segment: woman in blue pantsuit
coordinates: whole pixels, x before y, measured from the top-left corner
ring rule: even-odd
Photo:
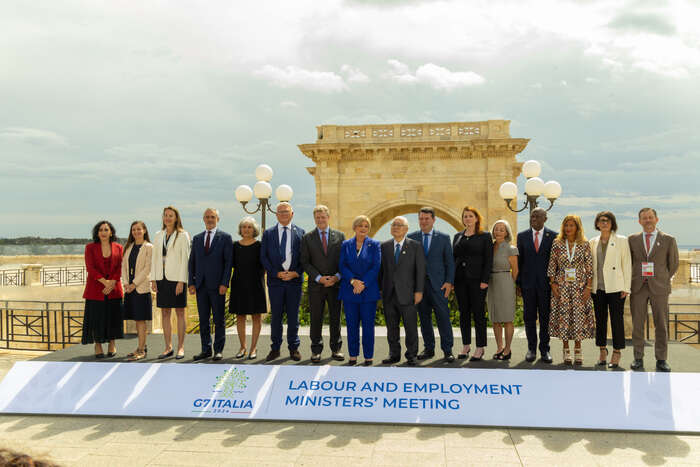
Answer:
[[[353,222],[353,230],[356,236],[343,242],[341,250],[339,267],[341,276],[340,289],[338,298],[342,301],[346,319],[349,359],[348,365],[356,365],[359,353],[360,335],[360,322],[362,326],[362,347],[365,367],[372,365],[374,346],[374,327],[377,301],[380,297],[378,281],[378,275],[381,265],[380,243],[368,237],[371,226],[368,216],[360,215]]]

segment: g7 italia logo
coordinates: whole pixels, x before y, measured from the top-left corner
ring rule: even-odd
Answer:
[[[216,377],[216,383],[212,385],[212,390],[213,394],[208,398],[198,398],[193,401],[194,408],[193,412],[201,412],[211,414],[245,414],[251,412],[244,409],[252,409],[253,405],[250,399],[241,398],[240,394],[244,392],[247,387],[249,379],[245,371],[234,367],[224,371],[221,375]]]
[[[235,394],[242,392],[242,390],[246,389],[249,378],[246,374],[245,370],[241,370],[237,368],[232,368],[227,370],[220,376],[216,377],[216,382],[213,386],[214,392],[217,392],[221,396],[230,398],[235,397]]]

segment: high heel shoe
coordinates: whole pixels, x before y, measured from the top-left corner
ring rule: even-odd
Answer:
[[[574,351],[574,364],[578,366],[582,365],[583,363],[582,352],[581,348],[575,348]]]
[[[613,358],[612,356],[611,361],[608,365],[608,368],[614,369],[619,367],[619,360],[621,355],[621,351],[617,350],[613,350]],[[616,357],[617,355],[617,362],[614,361]]]
[[[507,354],[503,353],[501,353],[501,355],[498,359],[498,360],[505,361],[510,360],[512,355],[512,351]]]
[[[564,364],[569,365],[573,364],[572,363],[570,351],[571,350],[567,347],[568,348],[563,348],[563,360]]]
[[[247,353],[247,350],[243,348],[244,349],[240,349],[238,353],[235,356],[236,359],[241,359],[245,357]]]
[[[458,355],[458,359],[467,359],[469,356],[471,349],[467,349],[467,351],[462,353],[459,353]]]
[[[470,362],[481,361],[483,360],[483,355],[484,357],[485,350],[482,350],[482,352],[480,356],[473,355],[469,360]]]
[[[249,356],[248,357],[249,360],[255,360],[257,357],[257,353],[255,349],[254,351],[250,352]]]
[[[607,362],[606,363],[606,359],[602,359],[597,362],[597,366],[605,366]],[[605,351],[606,358],[608,354],[608,352],[607,348],[601,348],[601,351]]]
[[[503,351],[500,351],[493,355],[492,359],[496,360],[500,360],[503,355]]]

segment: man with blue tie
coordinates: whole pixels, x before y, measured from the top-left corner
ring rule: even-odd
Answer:
[[[232,238],[229,234],[218,229],[219,214],[217,209],[209,208],[204,211],[203,219],[206,230],[193,238],[188,267],[189,273],[189,283],[188,290],[191,295],[196,295],[200,326],[201,352],[193,357],[194,361],[212,357],[211,329],[209,320],[212,314],[215,330],[215,336],[213,346],[213,360],[221,360],[225,341],[225,298],[231,277],[233,253],[233,245]]]
[[[448,304],[448,297],[453,288],[453,282],[455,267],[450,237],[445,234],[434,229],[435,217],[435,210],[431,207],[422,207],[418,214],[420,230],[411,233],[407,237],[422,244],[426,260],[426,275],[423,298],[418,307],[420,319],[421,332],[424,344],[424,351],[417,356],[418,360],[422,360],[434,357],[435,351],[435,337],[432,322],[432,314],[434,310],[440,337],[440,342],[444,355],[444,360],[451,363],[456,359],[452,353],[453,339],[453,333]]]
[[[293,209],[290,203],[282,202],[277,205],[276,213],[278,224],[263,232],[261,248],[261,261],[267,273],[267,281],[271,312],[271,350],[265,360],[269,362],[279,358],[283,335],[283,315],[287,315],[287,342],[291,359],[295,361],[301,361],[301,356],[298,350],[300,343],[298,335],[299,321],[298,317],[302,288],[303,269],[300,260],[301,244],[304,230],[291,223],[293,215]]]
[[[550,339],[549,332],[550,304],[551,290],[547,272],[553,240],[557,233],[545,227],[547,216],[546,210],[538,207],[532,210],[530,217],[530,229],[520,232],[517,237],[519,275],[516,281],[517,289],[523,300],[525,330],[528,342],[528,351],[526,355],[526,361],[535,362],[538,347],[537,324],[538,319],[540,324],[539,347],[542,362],[552,363],[549,343]]]

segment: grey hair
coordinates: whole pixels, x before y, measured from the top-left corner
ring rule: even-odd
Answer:
[[[494,229],[496,225],[500,223],[504,224],[507,233],[505,238],[504,241],[509,242],[511,242],[513,238],[512,229],[508,221],[506,220],[500,219],[502,220],[498,220],[492,225],[491,232],[491,236],[495,239],[494,233]]]
[[[393,219],[392,220],[392,224],[396,219],[403,221],[406,227],[409,227],[409,223],[406,217],[402,216],[397,216]]]
[[[217,218],[220,219],[220,214],[218,209],[211,207],[209,207],[205,209],[204,213],[205,215],[207,211],[211,211],[216,214]]]
[[[260,229],[257,223],[253,217],[244,217],[240,222],[238,228],[238,233],[242,238],[242,229],[243,225],[247,224],[252,226],[253,228],[253,238],[256,238],[260,233]]]

